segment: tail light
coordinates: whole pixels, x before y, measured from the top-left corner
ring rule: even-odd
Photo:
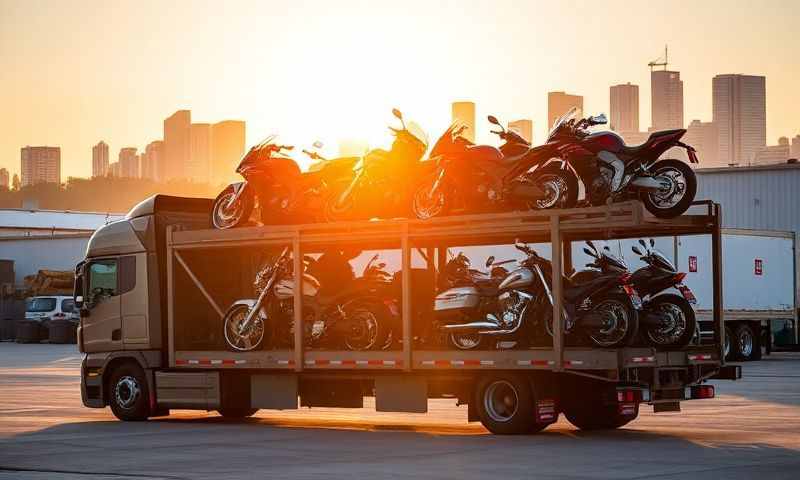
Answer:
[[[676,283],[682,283],[687,274],[684,272],[680,272],[676,274],[675,273],[674,279]]]
[[[623,284],[627,284],[630,280],[631,278],[631,274],[627,272],[622,274],[621,274],[619,278],[621,283]]]
[[[688,388],[688,390],[686,397],[688,399],[709,399],[715,397],[715,389],[713,385],[695,385]]]

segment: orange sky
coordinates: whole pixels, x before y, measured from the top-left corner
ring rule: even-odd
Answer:
[[[800,5],[797,1],[570,1],[319,1],[116,1],[112,2],[0,0],[0,166],[19,171],[19,148],[25,144],[62,146],[62,178],[91,174],[91,146],[102,139],[111,145],[112,162],[122,146],[142,147],[161,136],[162,120],[178,108],[191,108],[195,121],[216,121],[232,117],[247,120],[248,145],[271,132],[279,132],[287,141],[305,145],[321,138],[332,152],[340,137],[365,137],[375,146],[389,142],[386,125],[392,123],[390,109],[396,105],[435,139],[449,122],[449,101],[460,99],[476,100],[479,119],[491,113],[502,119],[533,118],[536,143],[545,136],[546,91],[561,90],[584,95],[586,112],[608,112],[608,86],[629,81],[640,85],[641,127],[647,129],[650,117],[648,61],[660,55],[664,44],[669,43],[671,64],[684,78],[685,120],[711,119],[711,78],[718,73],[758,74],[767,76],[768,144],[777,143],[777,137],[800,135],[800,69],[798,32]],[[487,123],[478,122],[478,141],[489,141]]]

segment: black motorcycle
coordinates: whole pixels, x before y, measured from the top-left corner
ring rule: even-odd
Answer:
[[[406,124],[400,111],[393,108],[393,115],[401,121],[401,129],[389,127],[395,137],[390,150],[376,149],[370,151],[354,164],[350,180],[342,188],[331,191],[325,203],[324,216],[327,221],[360,220],[378,217],[385,218],[407,216],[409,208],[410,179],[420,174],[420,169],[424,169],[426,165],[420,165],[420,161],[428,147],[428,139],[420,127],[413,122]]]
[[[435,171],[421,180],[414,189],[412,208],[416,218],[425,219],[455,213],[475,213],[521,209],[569,208],[575,206],[578,196],[577,178],[563,162],[551,160],[558,157],[558,142],[551,142],[535,147],[515,132],[506,130],[494,116],[489,116],[488,120],[500,129],[491,132],[498,135],[504,142],[499,148],[487,145],[476,145],[461,136],[465,127],[454,124],[440,137],[429,155],[436,166]]]
[[[553,324],[552,265],[550,261],[539,256],[534,250],[524,243],[516,242],[514,246],[528,257],[521,261],[518,268],[510,272],[497,288],[497,309],[494,315],[468,323],[444,325],[445,330],[452,332],[472,332],[505,340],[513,340],[516,346],[524,346],[532,340],[546,340],[553,335]],[[580,344],[584,338],[597,347],[614,348],[630,345],[636,337],[638,329],[638,311],[641,307],[641,301],[633,286],[629,283],[630,275],[614,273],[600,276],[576,285],[570,278],[564,277],[564,307],[561,320],[568,342]]]

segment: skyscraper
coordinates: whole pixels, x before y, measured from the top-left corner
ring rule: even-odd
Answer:
[[[141,156],[141,177],[148,180],[159,181],[158,172],[160,162],[163,160],[163,141],[158,140],[150,143],[146,146],[145,151]]]
[[[226,182],[230,178],[236,175],[235,170],[245,151],[245,145],[246,125],[244,121],[234,120],[225,120],[214,124],[211,128],[212,149],[210,173],[210,184],[220,184]]]
[[[581,96],[568,94],[562,91],[558,91],[556,92],[548,92],[548,129],[553,125],[556,119],[574,107],[578,110],[578,116],[583,115],[583,97]]]
[[[800,135],[796,135],[796,136],[792,138],[791,143],[790,150],[790,154],[791,158],[800,159]]]
[[[92,177],[102,177],[106,175],[109,163],[109,146],[103,141],[101,141],[92,148]]]
[[[684,128],[683,107],[683,83],[680,77],[680,73],[676,71],[660,70],[652,70],[651,75],[651,130],[660,130]]]
[[[163,130],[164,152],[164,161],[159,163],[159,178],[163,181],[168,180],[185,178],[189,161],[190,151],[191,113],[189,110],[180,110],[164,120]]]
[[[463,134],[464,137],[473,142],[475,141],[475,129],[476,125],[475,118],[475,106],[474,102],[464,101],[452,103],[452,121],[462,123],[467,127]]]
[[[534,142],[533,141],[533,124],[532,120],[528,119],[519,119],[521,120],[510,121],[508,124],[508,129],[515,132],[521,136],[530,143]]]
[[[697,150],[697,154],[699,161],[699,167],[703,168],[725,166],[725,163],[719,161],[718,150],[718,130],[716,125],[712,122],[702,122],[698,120],[692,120],[687,128],[687,132],[681,140],[685,143],[692,146]]]
[[[36,146],[37,147],[26,146],[21,149],[21,165],[22,187],[33,185],[39,183],[60,183],[60,147]]]
[[[626,84],[615,85],[610,87],[610,128],[617,132],[639,132],[639,85]]]
[[[766,145],[766,112],[765,77],[735,74],[716,75],[712,80],[713,112],[713,121],[719,129],[719,156],[721,161],[728,164],[745,165],[753,163],[757,152]]]
[[[10,186],[9,184],[10,180],[10,176],[8,170],[4,168],[0,168],[0,189],[8,190]]]
[[[211,125],[207,123],[192,123],[190,127],[190,146],[189,159],[186,170],[186,178],[191,179],[192,181],[204,183],[209,181],[212,144],[212,132]]]
[[[139,178],[139,158],[137,154],[137,148],[133,147],[127,147],[121,149],[118,156],[119,174],[120,177],[129,178]]]

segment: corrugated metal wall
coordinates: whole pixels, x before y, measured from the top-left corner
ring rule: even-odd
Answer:
[[[775,169],[731,169],[727,171],[698,171],[698,190],[697,199],[709,199],[722,204],[723,227],[738,228],[776,230],[800,232],[800,168],[777,168]]]
[[[24,276],[35,274],[41,269],[61,270],[70,271],[74,270],[76,264],[84,258],[90,235],[81,236],[45,238],[34,237],[0,240],[0,258],[14,260],[15,284],[19,286],[23,284]]]

